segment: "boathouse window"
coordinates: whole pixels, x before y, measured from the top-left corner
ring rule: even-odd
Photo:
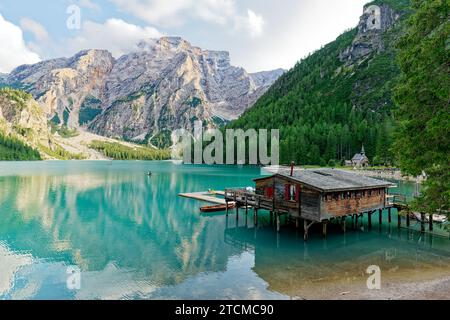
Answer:
[[[285,187],[285,200],[288,201],[296,201],[296,203],[299,199],[299,193],[300,189],[298,185],[294,185],[286,184]]]

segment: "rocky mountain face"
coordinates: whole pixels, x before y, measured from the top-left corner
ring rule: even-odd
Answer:
[[[65,124],[69,127],[75,128],[79,125],[80,117],[80,110],[82,105],[88,97],[95,96],[102,97],[103,91],[104,83],[114,64],[114,60],[112,56],[109,52],[100,50],[90,50],[81,52],[69,59],[63,58],[45,61],[32,65],[27,65],[21,66],[14,70],[7,78],[8,83],[25,90],[33,95],[42,107],[45,114],[57,124]]]
[[[228,52],[203,50],[178,37],[166,37],[156,40],[144,40],[139,45],[139,50],[115,59],[108,51],[92,50],[83,51],[71,58],[61,58],[18,67],[6,79],[7,83],[26,90],[42,105],[44,113],[55,123],[73,128],[84,126],[94,133],[110,137],[123,138],[129,140],[146,142],[158,136],[179,128],[192,129],[194,121],[199,120],[212,127],[237,118],[263,94],[284,71],[280,70],[250,74],[242,68],[231,66]]]
[[[360,19],[357,29],[358,31],[352,45],[340,54],[340,60],[348,65],[351,65],[360,61],[368,57],[374,52],[379,53],[385,50],[384,40],[383,40],[382,36],[384,32],[393,26],[400,16],[398,12],[397,14],[388,4],[377,5],[373,4],[364,8],[364,12]]]
[[[13,135],[20,138],[21,140],[34,147],[42,146],[49,147],[51,143],[51,134],[47,126],[47,120],[46,116],[37,102],[32,99],[31,95],[21,91],[5,89],[0,89],[0,132]]]
[[[393,122],[392,111],[395,105],[393,101],[393,91],[399,80],[400,71],[397,62],[398,53],[397,44],[408,28],[407,19],[412,9],[409,0],[376,0],[362,7],[362,14],[358,25],[300,62],[292,69],[283,74],[257,102],[237,120],[228,124],[228,128],[280,128],[280,161],[287,164],[293,161],[302,164],[320,165],[342,163],[353,156],[364,145],[367,155],[373,163],[385,164],[390,162],[390,141],[392,134]]]

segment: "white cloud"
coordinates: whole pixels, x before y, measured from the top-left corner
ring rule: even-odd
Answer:
[[[48,41],[50,38],[48,33],[44,26],[36,21],[29,18],[21,18],[20,23],[21,29],[25,32],[31,32],[34,36],[37,41]]]
[[[186,22],[187,18],[196,19],[219,25],[229,25],[234,29],[238,29],[245,23],[253,29],[252,34],[260,32],[261,27],[262,17],[250,10],[246,14],[239,14],[237,8],[235,0],[173,0],[169,1],[165,0],[110,0],[122,11],[130,13],[139,18],[151,24],[166,26],[176,26],[181,25]]]
[[[156,29],[151,27],[142,27],[128,23],[121,19],[111,18],[102,24],[90,21],[86,21],[83,25],[82,29],[76,37],[70,38],[67,40],[64,46],[64,54],[71,55],[78,51],[86,49],[104,49],[109,50],[116,58],[135,49],[138,42],[143,39],[150,38],[158,38],[163,35]]]
[[[260,15],[256,14],[256,13],[249,9],[248,12],[248,21],[247,19],[248,24],[248,28],[250,32],[251,37],[258,37],[262,35],[263,31],[264,22],[264,18]]]
[[[0,72],[10,72],[14,68],[22,64],[29,64],[38,62],[40,59],[39,55],[29,49],[25,43],[22,30],[17,26],[12,23],[5,20],[0,13],[0,44],[1,42],[0,51]]]
[[[99,5],[95,3],[94,3],[90,0],[80,0],[79,3],[80,6],[86,8],[91,9],[96,11],[100,11],[101,9]]]
[[[50,35],[49,34],[44,26],[38,22],[32,19],[28,18],[22,18],[20,21],[20,26],[24,33],[28,32],[32,34],[34,38],[34,41],[29,41],[25,44],[31,51],[35,52],[41,56],[45,56],[45,53],[49,51],[53,46]]]
[[[181,19],[180,14],[186,10],[191,8],[195,1],[189,0],[174,0],[170,1],[164,0],[110,0],[121,10],[130,13],[139,18],[151,24],[168,25],[173,25],[178,24],[179,19]]]

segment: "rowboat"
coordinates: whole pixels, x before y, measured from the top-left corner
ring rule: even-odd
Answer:
[[[227,205],[225,204],[218,204],[220,205],[205,206],[201,207],[200,210],[200,211],[204,213],[217,212],[223,211],[227,210]],[[228,209],[232,209],[235,208],[235,204],[233,203],[229,203],[228,205]]]
[[[433,222],[440,223],[444,223],[448,221],[448,219],[446,215],[437,214],[433,214],[432,216]],[[413,216],[416,220],[420,222],[422,219],[422,218],[421,214],[417,212],[413,212]],[[425,217],[424,221],[426,222],[429,222],[429,215],[427,214],[423,216]]]

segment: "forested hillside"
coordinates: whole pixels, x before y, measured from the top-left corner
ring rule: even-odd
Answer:
[[[21,160],[41,160],[39,152],[15,137],[6,135],[0,132],[0,161]]]
[[[387,164],[393,162],[390,149],[393,126],[392,110],[393,104],[392,91],[397,82],[399,71],[396,44],[402,33],[405,25],[405,20],[409,13],[409,0],[387,0],[370,3],[366,8],[373,4],[381,6],[381,17],[383,26],[376,30],[366,30],[370,18],[368,14],[363,15],[358,27],[346,32],[331,43],[297,63],[295,67],[281,77],[266,94],[261,97],[256,104],[239,119],[228,126],[230,128],[254,128],[281,129],[280,162],[285,163],[292,161],[301,164],[333,164],[350,158],[364,145],[367,155],[374,164]]]
[[[421,195],[415,202],[415,210],[422,212],[434,212],[447,213],[450,217],[450,76],[450,2],[446,0],[414,0],[414,6],[415,12],[408,21],[407,31],[399,43],[399,61],[401,72],[401,78],[395,92],[397,128],[394,137],[394,144],[399,165],[403,173],[414,175],[419,175],[425,172],[427,179],[422,186]]]

